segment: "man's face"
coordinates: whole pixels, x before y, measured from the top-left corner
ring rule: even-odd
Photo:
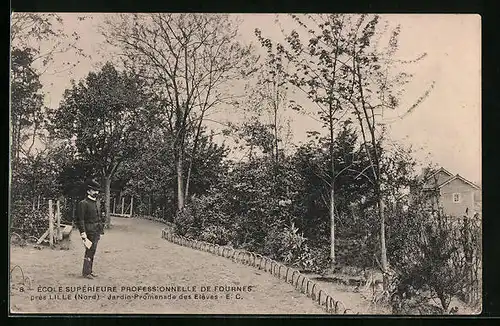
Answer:
[[[99,193],[99,191],[94,189],[88,189],[88,194],[93,197],[97,197]]]

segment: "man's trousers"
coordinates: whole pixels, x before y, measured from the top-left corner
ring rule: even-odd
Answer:
[[[92,268],[93,266],[94,256],[96,252],[97,245],[100,238],[100,234],[97,232],[87,233],[87,238],[92,242],[92,246],[88,249],[85,247],[84,261],[83,266],[82,275],[88,275],[92,273],[93,272]]]

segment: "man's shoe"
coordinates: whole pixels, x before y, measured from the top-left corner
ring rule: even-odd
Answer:
[[[97,278],[98,276],[98,275],[92,272],[90,272],[92,273],[88,274],[94,278]]]
[[[83,275],[82,274],[83,278],[89,279],[93,279],[95,278],[91,275],[93,274],[85,274],[87,275]]]

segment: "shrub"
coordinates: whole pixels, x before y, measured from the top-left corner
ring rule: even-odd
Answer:
[[[16,233],[24,239],[28,239],[30,237],[34,237],[38,238],[45,232],[48,227],[48,220],[46,214],[43,213],[43,210],[33,209],[31,205],[17,204],[11,205],[11,230]]]
[[[407,233],[406,245],[402,246],[396,253],[399,259],[392,262],[397,274],[395,280],[395,286],[392,296],[392,307],[396,310],[412,301],[423,302],[430,299],[439,299],[441,312],[449,313],[449,306],[453,297],[461,294],[471,284],[469,262],[470,258],[464,251],[471,243],[464,243],[463,228],[468,225],[455,218],[439,217],[433,217],[423,221],[415,233]]]
[[[194,215],[193,215],[190,207],[186,207],[181,211],[177,212],[174,225],[175,225],[174,230],[175,233],[182,236],[192,237],[196,237],[198,229],[196,228]]]
[[[201,231],[199,239],[207,242],[214,243],[220,245],[226,245],[232,241],[233,235],[228,229],[223,226],[217,225],[211,225]]]
[[[299,229],[292,223],[284,227],[278,226],[273,227],[267,234],[265,238],[265,250],[264,254],[269,256],[274,259],[281,261],[288,265],[302,267],[302,268],[311,266],[307,266],[310,261],[308,254],[308,248],[306,244],[306,239],[303,234],[299,234]]]

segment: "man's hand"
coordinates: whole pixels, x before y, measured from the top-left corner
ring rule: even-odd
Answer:
[[[84,240],[87,238],[86,232],[83,232],[80,234],[83,241]]]

